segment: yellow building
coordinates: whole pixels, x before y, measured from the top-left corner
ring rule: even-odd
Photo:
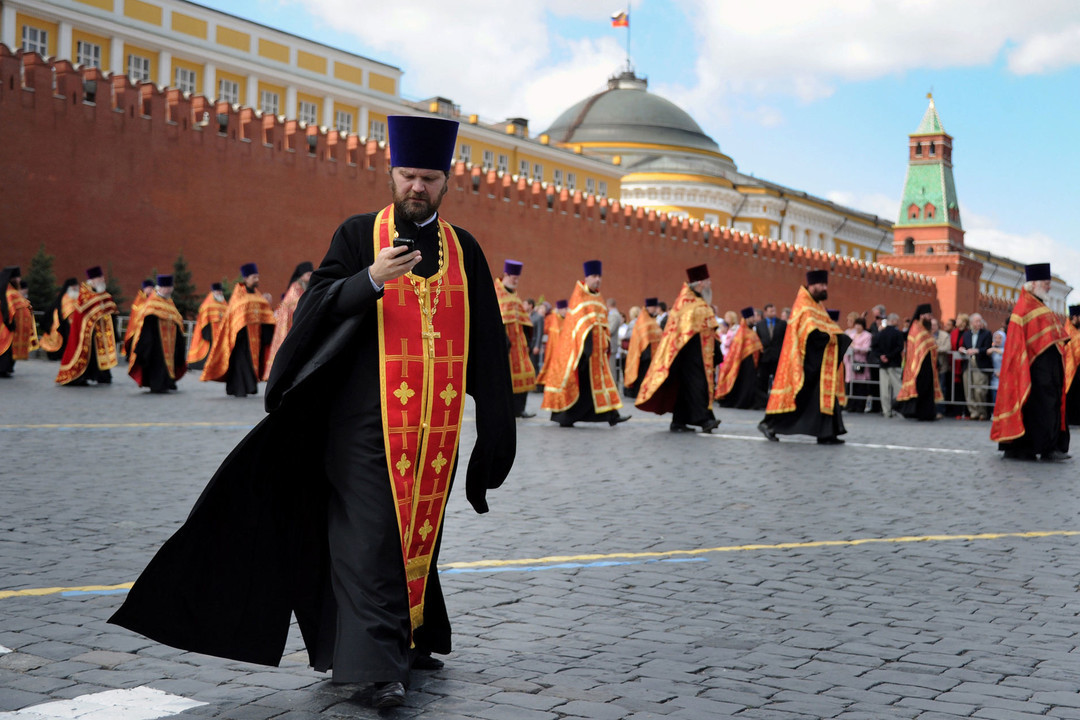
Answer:
[[[0,41],[8,47],[73,61],[76,65],[99,68],[108,73],[128,76],[134,82],[149,82],[222,101],[380,141],[386,141],[386,117],[391,114],[429,112],[462,120],[457,155],[464,161],[572,190],[618,197],[620,172],[612,163],[547,145],[540,139],[529,139],[526,120],[515,119],[502,123],[483,123],[475,116],[461,119],[458,107],[440,98],[420,103],[406,101],[400,94],[401,69],[183,0],[0,0]]]

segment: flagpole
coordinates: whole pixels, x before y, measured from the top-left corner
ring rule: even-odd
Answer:
[[[628,1],[627,10],[627,41],[626,45],[627,61],[627,68],[632,71],[631,56],[631,26],[630,22],[631,16],[631,6]]]

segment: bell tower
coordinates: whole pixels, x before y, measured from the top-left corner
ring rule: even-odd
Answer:
[[[937,285],[938,305],[942,318],[955,317],[958,312],[967,312],[976,307],[983,263],[965,254],[964,237],[953,174],[953,138],[945,132],[932,95],[928,94],[929,105],[917,130],[908,136],[908,167],[904,185],[898,221],[894,227],[893,255],[880,258],[884,263],[934,277]]]

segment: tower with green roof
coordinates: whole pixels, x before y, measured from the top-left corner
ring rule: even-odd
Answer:
[[[932,95],[928,94],[929,105],[917,130],[909,136],[909,163],[903,192],[899,218],[894,230],[894,253],[898,255],[945,253],[963,251],[963,231],[952,170],[952,137],[946,133],[936,109]]]
[[[964,236],[952,170],[953,138],[945,132],[932,96],[928,95],[929,105],[917,130],[909,135],[908,148],[909,163],[903,191],[899,218],[894,228],[893,255],[879,258],[882,262],[933,277],[937,290],[937,312],[941,318],[955,317],[959,312],[968,312],[977,307],[982,263],[965,250]]]

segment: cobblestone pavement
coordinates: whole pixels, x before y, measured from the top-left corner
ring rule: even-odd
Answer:
[[[503,720],[708,718],[890,720],[1080,718],[1079,534],[1077,487],[1080,460],[1059,464],[1018,464],[1002,459],[988,439],[988,423],[952,421],[924,424],[875,416],[846,415],[848,445],[828,448],[793,439],[767,444],[755,431],[760,412],[719,410],[723,423],[713,436],[670,434],[666,419],[635,412],[629,424],[565,430],[540,417],[519,422],[519,456],[511,477],[490,495],[491,513],[472,514],[460,492],[451,499],[443,549],[443,585],[455,627],[455,650],[442,671],[416,674],[406,706],[380,714],[364,705],[364,688],[334,685],[309,668],[295,627],[279,669],[183,653],[106,624],[124,590],[60,590],[129,583],[179,524],[220,460],[262,415],[262,399],[228,399],[222,385],[184,378],[179,394],[163,397],[140,392],[120,370],[112,387],[58,388],[52,384],[55,363],[19,362],[14,378],[0,381],[0,718],[46,718],[50,702],[124,688],[174,702],[145,717],[178,716],[246,719],[359,718],[375,717]],[[105,709],[93,718],[128,717]],[[472,448],[470,419],[462,449]]]

